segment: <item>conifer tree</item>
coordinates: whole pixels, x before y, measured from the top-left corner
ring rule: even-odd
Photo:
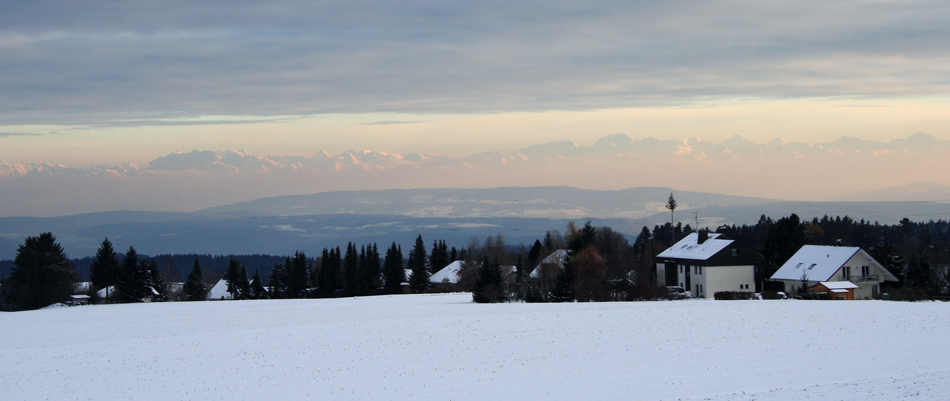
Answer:
[[[447,245],[446,245],[445,241],[434,241],[431,253],[429,259],[430,272],[434,274],[450,263]]]
[[[343,257],[342,263],[343,283],[344,294],[347,296],[357,296],[360,286],[360,266],[359,268],[360,260],[355,244],[351,243],[348,243],[346,253]]]
[[[286,265],[289,265],[289,258],[287,258],[284,264],[279,263],[275,264],[272,270],[268,284],[270,297],[274,299],[282,299],[287,297],[287,278]]]
[[[554,292],[551,295],[551,302],[573,302],[575,299],[574,290],[575,276],[574,269],[570,261],[567,261],[556,279]]]
[[[255,273],[250,284],[250,295],[251,299],[264,299],[268,298],[267,293],[259,274],[256,270]]]
[[[153,301],[160,301],[158,302],[166,301],[168,297],[168,287],[163,278],[157,264],[153,259],[147,262],[150,275],[149,281],[150,287],[152,290]]]
[[[308,262],[305,254],[301,251],[297,251],[292,259],[288,258],[286,264],[287,283],[286,284],[287,298],[299,298],[303,296],[304,291],[309,288],[308,277]]]
[[[120,264],[117,285],[117,289],[123,302],[139,302],[150,295],[150,278],[148,261],[140,259],[134,248],[130,246],[123,259]]]
[[[51,233],[47,232],[35,237],[28,237],[23,244],[18,247],[13,267],[3,288],[8,302],[13,309],[23,310],[38,309],[55,303],[68,301],[72,291],[72,285],[77,276],[75,271],[70,264],[62,248]]]
[[[109,301],[112,294],[109,287],[117,285],[117,278],[119,263],[118,256],[108,238],[105,238],[97,251],[96,256],[90,267],[90,280],[95,291],[106,288],[106,300]]]
[[[251,299],[250,283],[249,282],[246,269],[242,263],[239,268],[237,280],[238,285],[239,299]]]
[[[386,253],[385,260],[383,264],[384,290],[386,294],[397,294],[402,292],[401,284],[406,281],[403,255],[400,248],[394,242]]]
[[[335,297],[337,293],[341,288],[340,281],[341,275],[340,271],[341,263],[339,251],[339,247],[327,249],[324,247],[321,258],[321,267],[318,276],[317,286],[319,290],[321,297]]]
[[[227,283],[227,292],[231,295],[231,299],[238,300],[240,294],[238,281],[239,269],[240,265],[234,258],[230,258],[228,266],[226,270],[223,278]]]
[[[208,289],[203,281],[202,271],[198,259],[195,259],[192,270],[186,280],[183,286],[183,292],[189,301],[195,301],[204,300]]]
[[[421,293],[426,291],[431,288],[430,277],[430,272],[427,266],[427,260],[425,246],[420,234],[416,240],[413,248],[409,255],[408,263],[411,274],[409,281],[411,291],[415,293]]]
[[[493,263],[489,263],[488,257],[486,256],[479,267],[479,273],[473,289],[473,301],[479,303],[489,303],[504,302],[508,299],[504,285],[504,279],[500,264],[496,259]]]

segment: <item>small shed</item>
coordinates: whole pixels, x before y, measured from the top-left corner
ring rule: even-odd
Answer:
[[[83,294],[76,294],[71,296],[69,304],[70,306],[87,305],[90,301],[90,296]]]
[[[834,281],[832,282],[820,282],[809,288],[809,293],[826,293],[829,295],[829,299],[834,300],[854,300],[854,290],[860,287],[859,286],[848,281]]]

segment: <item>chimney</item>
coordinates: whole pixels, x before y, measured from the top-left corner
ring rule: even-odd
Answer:
[[[700,230],[699,232],[698,230],[698,244],[703,244],[708,238],[708,231],[704,230]]]

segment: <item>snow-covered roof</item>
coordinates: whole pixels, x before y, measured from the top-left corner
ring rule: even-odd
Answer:
[[[542,265],[549,264],[556,264],[559,268],[563,268],[564,265],[569,258],[568,250],[560,249],[553,252],[545,258],[529,273],[529,277],[535,278],[539,278],[541,274],[541,269]]]
[[[820,282],[820,284],[833,292],[837,292],[839,290],[847,292],[846,289],[856,289],[860,287],[849,281],[827,281],[825,282]]]
[[[660,253],[657,257],[668,258],[699,260],[706,260],[714,255],[724,249],[734,241],[730,239],[719,239],[722,234],[716,233],[708,233],[708,239],[699,245],[699,233],[691,233],[677,243]]]
[[[116,291],[115,286],[109,286],[101,289],[97,292],[98,297],[103,299],[107,297],[107,291],[110,298],[114,298],[118,295]]]
[[[451,263],[430,276],[430,283],[437,283],[435,284],[443,283],[444,279],[447,283],[453,284],[458,282],[458,274],[463,262],[458,260]]]
[[[801,280],[803,275],[807,276],[808,281],[817,282],[827,281],[853,257],[860,253],[873,265],[882,272],[884,280],[897,281],[895,277],[861,248],[857,247],[823,246],[817,245],[805,245],[798,251],[772,275],[771,280]]]
[[[224,279],[220,279],[211,289],[207,295],[207,299],[212,300],[228,299],[232,299],[231,293],[227,292],[227,288],[228,282]]]

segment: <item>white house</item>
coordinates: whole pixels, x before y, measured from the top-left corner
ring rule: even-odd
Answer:
[[[757,266],[764,262],[764,258],[756,252],[742,246],[721,234],[703,231],[696,233],[692,233],[664,251],[657,256],[657,285],[679,286],[692,293],[694,297],[710,297],[719,291],[750,292],[757,291],[755,272]]]
[[[774,273],[770,280],[783,282],[786,290],[789,294],[798,292],[803,281],[807,281],[808,288],[822,282],[850,282],[858,286],[853,291],[854,299],[867,299],[876,298],[880,291],[880,284],[885,281],[897,281],[899,280],[866,252],[858,247],[849,247],[805,245]]]

